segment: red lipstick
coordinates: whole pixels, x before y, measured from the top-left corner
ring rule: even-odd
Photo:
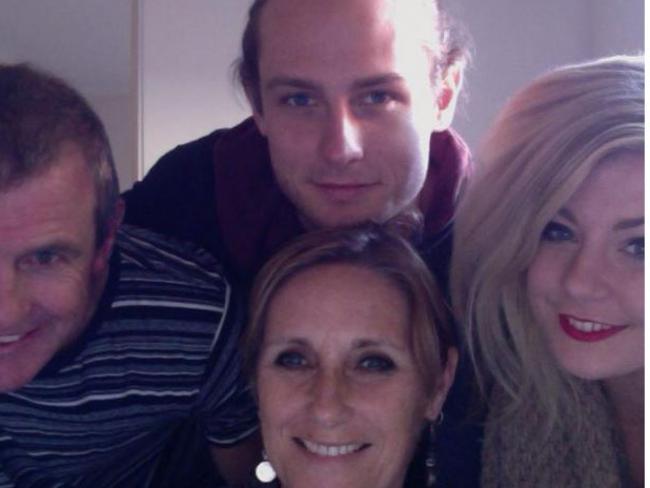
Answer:
[[[614,325],[582,319],[563,314],[559,314],[559,320],[560,326],[567,335],[575,340],[583,342],[594,342],[606,339],[614,335],[628,327],[627,325]]]

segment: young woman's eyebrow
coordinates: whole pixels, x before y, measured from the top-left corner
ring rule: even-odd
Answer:
[[[630,229],[639,226],[644,225],[644,217],[639,217],[641,218],[626,219],[619,222],[614,225],[614,230],[621,230]]]

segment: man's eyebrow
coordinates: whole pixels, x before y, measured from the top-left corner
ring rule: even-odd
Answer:
[[[307,79],[288,76],[278,76],[272,78],[266,82],[265,87],[268,90],[279,87],[288,87],[311,90],[317,90],[321,89],[321,85],[315,81]],[[352,87],[355,89],[362,89],[380,85],[388,84],[403,81],[403,77],[396,73],[384,73],[353,81]]]
[[[25,256],[45,251],[63,254],[73,258],[80,256],[82,252],[79,248],[65,241],[53,241],[33,246],[27,249],[23,254]]]
[[[280,76],[269,79],[266,83],[264,87],[268,90],[279,87],[289,87],[303,89],[307,89],[314,90],[319,88],[317,83],[309,80],[300,78],[284,76]]]
[[[623,230],[633,228],[644,224],[644,217],[639,218],[626,219],[616,223],[614,226],[614,230]]]
[[[358,80],[353,83],[353,87],[357,89],[369,88],[374,86],[388,84],[403,81],[403,77],[396,73],[385,73]]]

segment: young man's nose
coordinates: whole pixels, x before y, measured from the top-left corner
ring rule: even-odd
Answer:
[[[329,109],[322,128],[321,145],[321,150],[325,160],[331,164],[342,166],[347,165],[362,158],[363,156],[363,149],[360,126],[354,115],[347,106],[332,106]]]

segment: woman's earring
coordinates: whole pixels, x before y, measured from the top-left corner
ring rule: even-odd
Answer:
[[[425,461],[426,479],[426,486],[429,488],[435,486],[436,481],[435,458],[434,440],[435,432],[434,423],[430,421],[429,426],[429,436]],[[442,422],[442,412],[441,414],[438,423]]]
[[[263,460],[256,466],[255,471],[255,475],[258,480],[263,483],[269,483],[273,481],[276,477],[276,473],[267,456],[265,450],[262,453]]]

